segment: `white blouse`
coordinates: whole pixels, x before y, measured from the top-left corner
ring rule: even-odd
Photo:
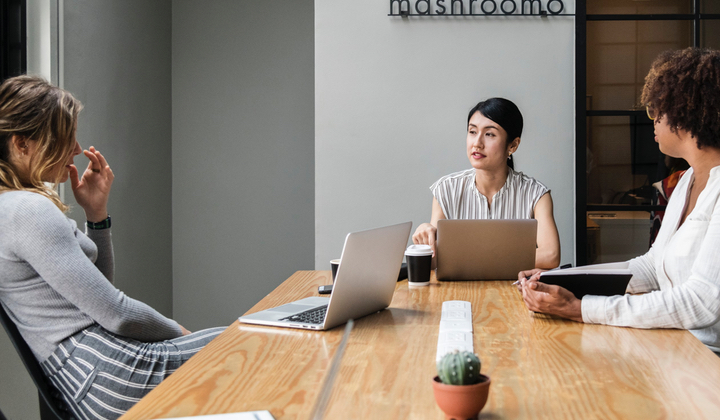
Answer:
[[[502,188],[492,197],[491,203],[489,206],[487,198],[478,191],[475,185],[475,168],[443,176],[429,188],[440,205],[444,215],[448,219],[527,219],[534,218],[534,208],[540,198],[550,191],[546,186],[533,178],[516,171],[509,169],[506,181]]]
[[[628,293],[647,293],[643,295],[626,295],[609,297],[585,295],[582,300],[582,316],[584,322],[641,328],[670,328],[687,329],[714,352],[720,351],[720,167],[712,168],[706,187],[699,196],[695,207],[680,228],[678,225],[686,205],[693,176],[692,167],[683,175],[669,201],[660,231],[651,249],[646,254],[629,261],[633,276],[628,287]]]

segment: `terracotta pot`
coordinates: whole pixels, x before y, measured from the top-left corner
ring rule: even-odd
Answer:
[[[433,377],[433,388],[436,401],[441,410],[445,413],[446,419],[462,420],[475,419],[487,401],[491,381],[489,377],[482,375],[482,379],[480,383],[472,385],[448,385],[441,382],[438,376]]]

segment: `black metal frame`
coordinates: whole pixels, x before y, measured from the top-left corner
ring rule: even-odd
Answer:
[[[26,0],[0,0],[0,82],[10,77],[26,73],[27,69],[27,35]]]
[[[693,46],[697,47],[700,43],[700,23],[704,20],[720,20],[720,14],[706,14],[700,13],[700,0],[693,0],[694,14],[641,14],[629,15],[599,14],[587,15],[586,0],[577,0],[575,13],[576,55],[576,201],[576,264],[579,266],[588,264],[587,245],[587,228],[586,217],[588,211],[632,211],[636,210],[649,211],[664,210],[665,206],[649,205],[587,205],[586,155],[587,117],[592,116],[630,116],[644,113],[646,111],[626,110],[604,110],[588,111],[586,107],[587,81],[587,21],[605,21],[690,20],[694,22],[693,35]]]
[[[576,266],[587,265],[587,225],[586,221],[587,189],[587,181],[586,177],[587,169],[586,145],[587,139],[587,106],[586,102],[587,90],[587,64],[586,60],[587,46],[587,27],[586,0],[576,0],[575,34],[576,42],[575,48],[576,64],[576,110],[576,153],[575,157],[576,179],[576,218],[575,222],[576,232]]]

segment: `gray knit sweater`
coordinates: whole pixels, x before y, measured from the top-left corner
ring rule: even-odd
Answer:
[[[159,341],[182,335],[179,325],[143,303],[128,297],[112,285],[114,262],[110,229],[87,231],[88,237],[78,230],[75,222],[67,217],[48,199],[38,194],[24,191],[13,191],[0,194],[0,301],[40,362],[48,358],[63,340],[87,327],[96,323],[113,333],[146,342]]]

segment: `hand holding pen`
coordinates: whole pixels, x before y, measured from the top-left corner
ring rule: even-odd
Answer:
[[[511,285],[520,286],[523,279],[530,281],[534,279],[535,281],[539,280],[541,273],[547,271],[553,271],[555,270],[571,268],[573,264],[567,264],[554,268],[550,270],[546,270],[537,268],[531,270],[521,271],[518,275],[518,280]],[[519,286],[518,289],[521,290]]]

